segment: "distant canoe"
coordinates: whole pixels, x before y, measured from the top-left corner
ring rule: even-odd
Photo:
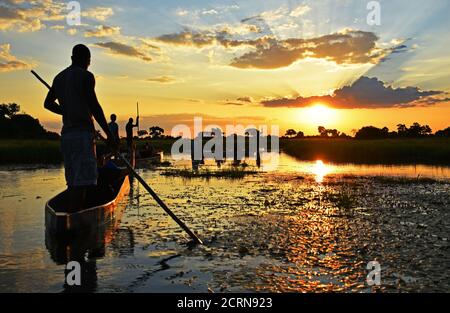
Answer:
[[[103,224],[108,223],[116,218],[116,211],[118,204],[130,190],[130,179],[128,175],[117,180],[112,185],[112,192],[104,192],[98,186],[89,191],[87,197],[87,209],[74,213],[67,213],[68,209],[68,194],[67,190],[59,194],[47,202],[45,208],[45,221],[47,231],[51,234],[70,234],[88,230]]]

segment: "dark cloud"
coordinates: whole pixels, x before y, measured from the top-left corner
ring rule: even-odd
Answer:
[[[241,106],[250,104],[254,103],[254,99],[253,98],[248,96],[243,96],[245,97],[240,97],[235,100],[230,100],[228,99],[222,102],[223,105],[230,105]]]
[[[238,101],[251,103],[253,102],[253,98],[248,96],[243,97],[237,98]]]
[[[159,77],[155,77],[149,78],[146,80],[149,82],[153,82],[165,84],[169,84],[177,82],[177,79],[171,76],[157,76]]]
[[[137,58],[142,60],[148,62],[152,61],[152,58],[146,53],[142,52],[138,50],[134,47],[121,43],[117,42],[101,42],[94,44],[94,45],[108,50],[111,54],[130,57]]]
[[[212,32],[197,32],[190,30],[186,29],[181,32],[177,33],[163,35],[154,39],[157,41],[169,44],[178,45],[190,46],[201,47],[212,45],[215,41],[215,34]]]
[[[442,99],[433,96],[446,94],[441,91],[423,91],[416,87],[394,88],[375,78],[369,78],[363,76],[356,81],[351,85],[336,90],[333,95],[290,98],[285,98],[265,100],[260,103],[266,107],[306,107],[318,103],[323,103],[335,108],[351,109],[356,108],[377,108],[400,107],[409,107],[429,105],[433,105],[439,102],[448,101],[448,99]]]
[[[20,14],[15,10],[11,8],[3,6],[0,6],[0,19],[5,20],[10,19],[8,20],[15,19],[22,19],[22,15]]]

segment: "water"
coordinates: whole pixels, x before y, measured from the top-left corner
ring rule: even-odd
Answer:
[[[0,292],[60,292],[73,290],[64,284],[64,264],[70,259],[82,260],[84,291],[108,292],[289,291],[372,291],[376,289],[386,292],[409,291],[449,291],[450,277],[447,264],[450,257],[448,238],[450,227],[449,209],[450,169],[443,167],[417,166],[376,166],[332,165],[325,162],[300,162],[282,153],[277,168],[268,162],[263,165],[263,172],[239,180],[221,179],[188,179],[160,176],[165,169],[140,169],[140,173],[174,212],[205,240],[205,246],[190,248],[187,244],[188,238],[158,206],[139,184],[133,182],[131,193],[120,204],[123,214],[121,220],[90,238],[80,238],[79,242],[63,245],[45,234],[44,207],[46,201],[64,189],[64,173],[61,167],[39,168],[12,167],[0,169]],[[368,287],[365,281],[367,262],[379,261],[383,269],[381,287]],[[380,176],[435,178],[436,182],[399,182],[376,179]],[[176,162],[175,167],[189,166],[186,162]],[[213,167],[212,161],[205,166]]]

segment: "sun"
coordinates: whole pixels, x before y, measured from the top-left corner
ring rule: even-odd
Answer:
[[[321,103],[317,103],[312,106],[303,110],[302,114],[305,121],[316,126],[326,126],[331,123],[335,123],[337,115],[336,110],[332,109]]]

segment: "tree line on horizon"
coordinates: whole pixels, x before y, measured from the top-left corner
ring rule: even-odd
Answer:
[[[404,124],[397,124],[397,131],[391,131],[386,127],[380,128],[373,126],[365,126],[358,130],[355,130],[353,137],[346,134],[335,129],[328,129],[323,126],[318,127],[318,136],[305,136],[302,131],[296,131],[293,129],[288,129],[285,134],[284,139],[301,138],[335,138],[348,139],[353,138],[362,140],[369,139],[382,139],[405,138],[443,137],[450,137],[450,127],[443,130],[438,131],[433,135],[432,128],[428,125],[422,125],[416,122],[409,127]]]
[[[20,106],[15,103],[11,103],[7,104],[0,104],[0,139],[40,139],[55,140],[60,138],[60,135],[56,133],[48,131],[40,124],[39,120],[34,118],[30,115],[24,113],[20,113]]]

